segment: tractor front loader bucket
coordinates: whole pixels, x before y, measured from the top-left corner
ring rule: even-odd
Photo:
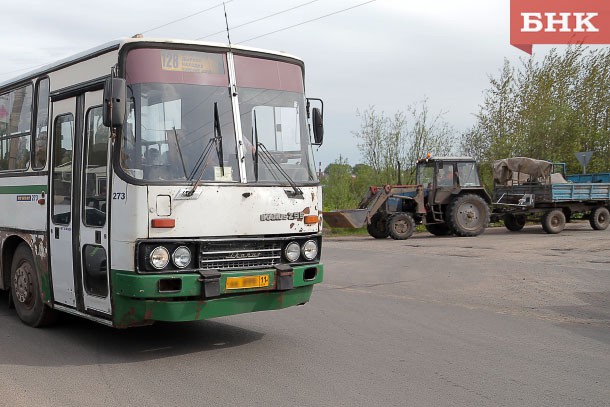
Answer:
[[[337,228],[360,228],[366,226],[369,212],[369,209],[353,209],[351,210],[340,210],[327,212],[323,212],[324,219],[330,227]]]

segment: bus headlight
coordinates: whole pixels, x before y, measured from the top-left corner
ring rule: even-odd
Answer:
[[[169,253],[167,249],[162,246],[157,246],[150,254],[150,262],[152,266],[156,269],[162,269],[166,267],[169,262]]]
[[[190,264],[191,260],[191,253],[189,249],[185,246],[180,246],[173,251],[172,258],[173,263],[176,267],[181,269],[186,267]]]
[[[318,253],[318,246],[315,240],[309,240],[303,244],[301,252],[302,252],[303,257],[307,260],[311,261],[311,260],[315,259]]]
[[[286,247],[284,251],[285,256],[286,258],[289,262],[293,262],[297,261],[300,255],[301,249],[298,243],[296,242],[290,242]]]

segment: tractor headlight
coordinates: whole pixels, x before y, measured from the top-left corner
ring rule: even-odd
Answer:
[[[156,269],[162,269],[166,267],[169,262],[169,253],[166,248],[162,246],[157,246],[150,254],[150,264]]]
[[[318,253],[318,246],[316,241],[314,240],[307,240],[303,245],[301,251],[302,254],[305,259],[310,261],[316,258],[316,257]]]
[[[173,251],[172,258],[173,263],[176,267],[181,269],[186,267],[190,264],[191,260],[191,253],[189,249],[185,246],[180,246]]]
[[[288,244],[285,249],[284,252],[286,258],[289,262],[293,262],[297,261],[300,255],[301,249],[298,243],[293,241]]]

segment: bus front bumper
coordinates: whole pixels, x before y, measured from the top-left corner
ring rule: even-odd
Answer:
[[[296,266],[292,268],[292,288],[286,288],[286,278],[280,270],[270,269],[251,271],[239,271],[223,272],[214,284],[214,288],[210,291],[210,286],[201,275],[191,273],[177,274],[149,275],[117,270],[112,270],[113,310],[113,326],[121,328],[151,324],[155,321],[170,321],[175,322],[200,320],[244,313],[285,308],[306,303],[310,298],[314,285],[323,281],[323,264],[314,265]],[[250,278],[254,276],[268,279],[267,287],[255,288],[237,288],[227,284],[228,279],[239,280],[243,277]]]

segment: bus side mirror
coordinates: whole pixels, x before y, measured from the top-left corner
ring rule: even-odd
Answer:
[[[317,145],[321,145],[323,142],[324,131],[322,114],[319,108],[313,108],[312,124],[313,126],[314,143],[313,144]]]
[[[126,106],[126,84],[125,79],[119,78],[108,78],[105,83],[104,88],[104,93],[103,97],[104,101],[103,108],[103,124],[108,127],[122,127],[125,118]]]

